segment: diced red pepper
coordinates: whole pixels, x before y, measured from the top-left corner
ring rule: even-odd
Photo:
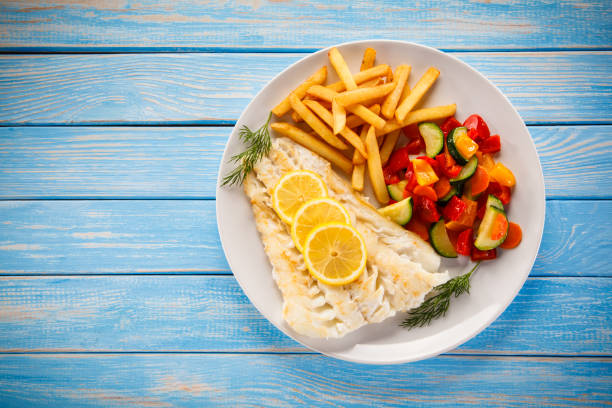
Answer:
[[[483,141],[479,143],[479,151],[483,153],[495,153],[501,151],[501,143],[499,135],[492,135]]]
[[[496,249],[489,250],[485,251],[482,251],[476,248],[477,247],[472,247],[471,256],[472,261],[487,260],[495,259],[497,256]]]
[[[486,204],[488,200],[488,194],[482,194],[478,199],[477,218],[481,220],[484,218],[484,215],[486,211]]]
[[[398,176],[397,172],[393,172],[389,171],[388,167],[384,167],[386,168],[383,168],[383,173],[385,181],[387,185],[398,183],[400,181],[400,177]]]
[[[457,127],[461,127],[463,125],[453,116],[448,118],[447,118],[444,123],[440,127],[443,132],[445,136],[447,136],[449,132],[453,129]]]
[[[415,124],[404,127],[402,130],[407,139],[410,141],[417,139],[421,139],[421,137],[420,133],[418,129],[418,124]]]
[[[467,207],[466,203],[459,198],[455,195],[449,201],[444,208],[443,213],[444,219],[448,221],[457,221],[460,217],[465,211]]]
[[[421,237],[424,241],[429,241],[429,223],[425,223],[417,217],[412,217],[409,223],[405,227],[406,229],[411,231],[415,233]]]
[[[444,153],[440,153],[442,154],[437,155],[435,159],[437,163],[437,168],[438,174],[445,176],[448,178],[453,178],[457,176],[461,171],[462,167],[456,164],[456,163],[450,154]]]
[[[436,175],[440,175],[440,170],[439,163],[435,158],[431,158],[427,156],[418,156],[417,159],[421,159],[427,161],[435,172],[436,172]]]
[[[421,137],[420,136],[411,141],[403,147],[409,154],[417,154],[421,153],[424,149],[424,143]]]
[[[476,114],[471,115],[464,121],[463,126],[467,128],[468,132],[468,136],[478,143],[486,139],[490,136],[490,132],[488,127],[486,123],[482,117]]]
[[[411,162],[409,166],[406,170],[404,177],[408,182],[404,190],[411,193],[416,185],[418,185],[417,179]]]
[[[473,229],[470,228],[463,231],[459,234],[457,239],[456,248],[457,253],[461,255],[470,256],[472,250],[473,234]]]
[[[428,198],[420,195],[413,196],[415,210],[417,214],[421,220],[431,223],[432,222],[436,222],[440,219],[440,215],[437,209],[435,202]]]
[[[397,149],[391,156],[386,167],[390,173],[395,173],[401,170],[405,169],[410,165],[410,161],[409,152],[404,146],[403,148]]]
[[[387,204],[387,205],[391,205],[396,203],[398,202],[392,199],[390,199],[388,203]]]
[[[510,204],[511,194],[511,190],[509,187],[503,186],[498,183],[494,181],[490,181],[487,191],[486,189],[487,194],[491,194],[498,198],[505,205]]]

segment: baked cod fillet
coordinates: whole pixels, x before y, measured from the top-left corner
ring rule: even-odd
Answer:
[[[441,259],[424,240],[379,214],[377,210],[351,189],[350,185],[332,170],[329,162],[287,138],[273,138],[270,154],[259,162],[245,180],[244,189],[251,201],[257,227],[272,268],[273,277],[283,297],[283,317],[289,326],[298,333],[314,338],[335,338],[340,337],[369,323],[379,322],[400,312],[419,306],[432,288],[447,281],[449,277],[447,273],[437,273]],[[320,175],[328,187],[329,196],[339,201],[349,212],[352,224],[362,235],[366,244],[368,259],[365,270],[355,282],[341,286],[332,286],[319,282],[309,274],[302,255],[292,241],[289,227],[276,214],[272,207],[271,193],[278,180],[287,172],[300,169],[310,170]]]

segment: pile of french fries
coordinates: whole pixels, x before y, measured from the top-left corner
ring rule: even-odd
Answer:
[[[389,198],[383,174],[383,168],[396,146],[402,128],[415,123],[438,120],[454,115],[456,108],[455,104],[413,110],[439,76],[439,71],[431,66],[411,90],[408,84],[411,65],[398,65],[394,73],[388,64],[375,65],[376,51],[371,48],[366,48],[359,73],[351,73],[344,58],[337,48],[333,48],[328,52],[329,62],[341,80],[327,85],[327,66],[323,66],[296,88],[271,111],[279,118],[290,115],[294,123],[276,122],[271,125],[272,129],[302,145],[326,159],[343,171],[350,175],[353,189],[363,191],[366,166],[371,185],[377,200],[382,204],[388,204]],[[296,125],[303,122],[310,129],[304,130]]]

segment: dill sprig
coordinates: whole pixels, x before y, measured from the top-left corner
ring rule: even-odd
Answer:
[[[401,326],[410,329],[416,327],[422,327],[430,324],[432,320],[445,316],[450,304],[452,296],[457,297],[466,292],[469,293],[470,287],[470,277],[480,264],[480,261],[470,270],[472,271],[454,278],[441,285],[434,288],[435,295],[427,299],[418,307],[408,312],[408,316],[401,324]]]
[[[233,156],[230,161],[238,165],[228,174],[224,177],[221,185],[238,185],[242,184],[247,174],[251,172],[255,164],[264,156],[268,154],[271,148],[271,141],[269,131],[269,125],[272,115],[271,111],[268,118],[264,125],[254,132],[245,125],[240,129],[238,134],[240,139],[247,147],[244,151]]]

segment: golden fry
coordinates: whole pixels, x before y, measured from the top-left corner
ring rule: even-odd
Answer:
[[[390,68],[387,64],[381,64],[357,73],[353,77],[353,78],[357,84],[360,84],[370,80],[376,78],[386,75]],[[326,87],[333,90],[337,92],[341,92],[346,90],[344,83],[341,81],[337,82],[326,86]]]
[[[303,121],[303,119],[294,111],[292,111],[291,116],[292,120],[296,123],[299,123]]]
[[[353,129],[358,126],[362,125],[366,123],[363,119],[356,115],[351,115],[347,117],[347,120],[346,127]],[[371,110],[374,114],[378,115],[380,111],[380,106],[379,104],[375,104],[369,107],[370,112]]]
[[[344,107],[336,103],[335,100],[332,100],[332,112],[333,124],[332,122],[333,133],[336,134],[340,133],[341,130],[345,128],[346,122],[346,111]]]
[[[363,157],[362,154],[367,157],[367,153],[363,142],[356,133],[349,128],[345,126],[340,133],[355,149],[356,153]],[[316,114],[326,123],[332,127],[333,121],[333,117],[332,113],[318,102],[310,100],[305,100],[304,104],[309,108]]]
[[[376,50],[372,48],[367,48],[364,52],[364,54],[360,68],[360,72],[370,68],[374,66],[376,55]]]
[[[395,83],[396,85],[392,92],[388,94],[382,106],[381,110],[382,114],[386,119],[390,119],[394,117],[394,114],[404,89],[407,84],[408,77],[411,70],[411,66],[405,65],[401,65],[396,68],[395,76]]]
[[[277,122],[270,125],[272,129],[302,145],[317,154],[326,159],[348,174],[351,174],[353,166],[350,160],[344,156],[341,152],[333,148],[317,138],[287,123]]]
[[[327,79],[327,66],[324,66],[316,72],[304,82],[294,89],[292,93],[295,93],[298,97],[300,99],[304,97],[307,91],[311,86],[319,84],[323,84]],[[278,117],[280,117],[287,113],[291,108],[289,100],[289,95],[271,111]]]
[[[334,147],[343,150],[349,147],[337,137],[332,132],[317,116],[312,113],[296,95],[292,93],[289,97],[290,104],[292,109],[301,116],[304,121],[322,138],[328,143]]]
[[[375,78],[371,80],[370,80],[358,85],[358,88],[364,88],[377,86],[382,84],[385,82],[381,79],[383,78]]]
[[[430,67],[426,72],[419,80],[415,86],[411,91],[409,96],[398,106],[395,112],[395,116],[398,122],[403,122],[410,111],[412,110],[434,83],[438,77],[440,73],[436,68]]]
[[[335,46],[328,52],[328,56],[331,64],[333,66],[339,77],[344,84],[347,90],[353,90],[357,88],[357,85],[343,57],[339,51]]]
[[[307,94],[317,98],[331,103],[334,96],[337,95],[337,92],[331,89],[321,85],[314,85],[307,90]]]
[[[347,106],[368,101],[368,100],[380,97],[385,96],[391,92],[395,86],[395,83],[391,83],[369,88],[360,88],[343,92],[335,96],[336,101],[343,106]]]
[[[395,148],[400,135],[401,130],[397,129],[387,135],[384,139],[384,141],[380,150],[380,156],[382,165],[385,166],[390,157],[391,154]],[[382,140],[382,138],[379,139]]]
[[[385,126],[379,131],[377,131],[377,136],[381,136],[389,133],[397,129],[402,128],[411,124],[427,121],[433,121],[446,118],[455,114],[456,110],[456,104],[451,104],[436,107],[419,109],[409,113],[405,118],[404,122],[400,123],[395,119],[386,122]]]
[[[385,124],[385,120],[380,117],[362,104],[358,104],[354,105],[350,105],[345,109],[361,118],[367,123],[373,126],[377,129],[382,129]]]
[[[360,153],[356,151],[354,152],[353,161],[354,165],[351,179],[352,189],[359,191],[363,191],[364,185],[365,164],[365,160],[362,155],[358,154]],[[370,126],[363,126],[361,130],[360,140],[362,140],[365,144],[366,137],[369,127]],[[361,163],[356,164],[355,160],[357,157],[361,157]]]
[[[387,204],[390,198],[389,197],[384,178],[378,144],[374,128],[370,126],[367,133],[366,140],[366,148],[368,152],[368,158],[367,162],[369,178],[375,195],[380,204]]]

